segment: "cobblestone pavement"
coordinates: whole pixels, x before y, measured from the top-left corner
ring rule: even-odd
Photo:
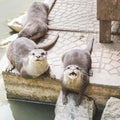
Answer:
[[[99,39],[98,34],[89,33],[73,32],[52,31],[51,31],[49,32],[54,32],[59,34],[59,38],[57,42],[54,47],[50,50],[48,56],[49,62],[52,67],[52,69],[57,76],[59,78],[60,78],[63,68],[61,58],[64,52],[65,53],[67,51],[77,47],[78,48],[85,48],[86,45],[88,41],[94,37],[95,38],[94,47],[92,54],[92,63],[93,77],[91,77],[91,83],[96,83],[110,85],[120,85],[120,46],[120,37],[118,36],[112,36],[112,40],[114,40],[114,43],[112,44],[103,44],[99,43]]]
[[[96,0],[57,0],[54,7],[53,8],[49,15],[50,22],[49,23],[49,27],[50,29],[59,30],[63,30],[76,31],[89,32],[87,31],[94,32],[98,32],[98,28],[99,28],[97,19],[96,18]]]
[[[111,38],[114,42],[111,44],[103,44],[99,43],[99,32],[98,34],[99,29],[99,25],[96,16],[96,0],[56,0],[56,2],[49,15],[49,20],[50,18],[49,24],[50,32],[56,32],[59,34],[59,38],[57,42],[54,47],[50,50],[48,55],[49,63],[51,64],[52,68],[52,69],[59,79],[63,70],[61,58],[63,54],[63,53],[76,47],[81,47],[87,44],[87,41],[90,39],[95,38],[94,47],[92,55],[92,65],[93,75],[90,80],[91,83],[95,83],[99,84],[120,86],[120,36],[115,35]],[[114,28],[113,29],[114,33],[116,28],[112,22]]]

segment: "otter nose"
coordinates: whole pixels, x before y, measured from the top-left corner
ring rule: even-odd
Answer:
[[[36,56],[36,58],[40,58],[40,56]]]

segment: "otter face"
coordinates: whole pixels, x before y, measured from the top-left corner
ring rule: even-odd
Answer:
[[[47,59],[47,52],[45,50],[41,49],[36,49],[32,50],[29,54],[29,60],[31,60],[33,62],[43,61]]]
[[[66,88],[73,91],[77,92],[79,89],[81,85],[82,81],[82,74],[80,70],[80,67],[75,65],[70,65],[66,67],[64,71],[64,75],[62,83],[64,86]]]
[[[64,71],[64,77],[70,79],[74,80],[75,79],[80,78],[81,74],[80,67],[76,65],[70,65],[66,67]]]

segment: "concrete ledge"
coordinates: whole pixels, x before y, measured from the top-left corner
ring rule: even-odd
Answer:
[[[2,75],[3,73],[4,84],[5,82],[5,87],[7,91],[7,97],[9,98],[13,98],[29,100],[39,101],[50,102],[55,103],[57,99],[57,97],[59,93],[60,87],[60,83],[48,77],[42,76],[40,78],[34,79],[25,79],[17,75],[16,75],[9,73],[3,72]]]
[[[5,85],[6,91],[7,89],[7,97],[10,98],[22,99],[29,100],[37,101],[50,102],[55,103],[58,97],[61,86],[59,80],[54,80],[50,78],[47,76],[41,76],[40,78],[34,79],[25,79],[17,75],[10,73],[2,72],[4,73],[2,73]],[[102,85],[94,84],[90,84],[87,89],[85,93],[88,96],[93,98],[99,109],[103,109],[107,101],[111,96],[118,97],[120,98],[120,87],[112,86]]]
[[[99,109],[103,109],[103,108],[105,105],[108,99],[112,96],[120,98],[120,86],[112,86],[106,85],[94,84],[90,84],[87,89],[85,93],[90,97],[92,97],[95,101],[96,104]]]

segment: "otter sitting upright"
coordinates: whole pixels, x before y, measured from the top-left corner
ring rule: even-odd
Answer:
[[[76,99],[76,104],[77,106],[80,105],[82,98],[83,95],[86,88],[89,83],[89,72],[91,68],[91,55],[94,39],[93,39],[91,40],[90,40],[88,45],[86,49],[82,50],[83,49],[73,49],[65,53],[62,58],[63,63],[64,67],[64,71],[62,75],[62,98],[63,104],[67,104],[68,101],[67,96],[69,93],[70,92],[74,92],[78,94],[78,97]]]
[[[49,66],[47,60],[47,53],[44,49],[44,48],[48,48],[48,45],[43,47],[43,48],[40,47],[40,43],[39,45],[36,44],[32,41],[27,38],[23,37],[19,38],[18,38],[10,44],[7,50],[7,55],[9,62],[9,64],[6,70],[6,71],[10,71],[14,68],[16,68],[20,74],[21,75],[24,77],[29,78],[31,77],[34,78],[38,77],[49,70]],[[50,43],[49,47],[51,45]]]
[[[48,20],[48,16],[49,8],[46,4],[39,2],[33,2],[33,3],[30,7],[27,12],[26,19],[26,20],[23,26],[23,29],[19,32],[18,37],[26,37],[32,40],[36,40],[41,37],[45,35],[47,32],[48,28],[47,24]]]

